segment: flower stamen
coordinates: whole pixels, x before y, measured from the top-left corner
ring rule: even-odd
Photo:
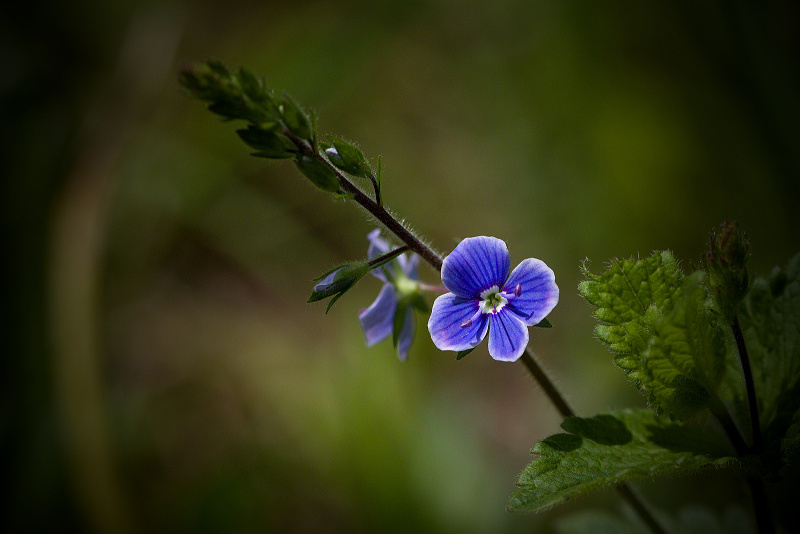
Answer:
[[[478,318],[482,312],[482,310],[479,306],[479,308],[474,315],[463,322],[461,324],[461,328],[465,328],[471,326],[474,320]]]

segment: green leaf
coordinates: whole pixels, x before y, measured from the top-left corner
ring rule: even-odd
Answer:
[[[287,152],[287,145],[282,136],[266,129],[251,124],[245,129],[240,129],[236,132],[244,142],[249,146],[257,150],[253,155],[258,157],[271,158],[283,158],[292,157],[291,153]]]
[[[759,414],[766,447],[786,453],[799,442],[798,425],[800,418],[800,255],[796,255],[785,269],[775,269],[768,280],[763,278],[756,279],[740,313],[740,320],[751,364],[759,408]]]
[[[286,127],[299,138],[307,140],[311,142],[313,137],[311,125],[307,116],[289,95],[284,95],[281,103],[280,110]]]
[[[614,361],[657,408],[679,419],[687,419],[714,399],[723,372],[726,352],[722,336],[706,304],[707,299],[703,272],[697,272],[688,278],[684,277],[671,253],[662,251],[644,259],[615,260],[604,274],[594,275],[583,269],[587,279],[579,285],[579,290],[588,301],[597,307],[595,315],[602,323],[595,328],[596,335],[615,355]]]
[[[532,512],[541,511],[569,500],[573,496],[632,479],[660,474],[674,475],[691,472],[704,467],[724,465],[735,460],[726,455],[726,444],[716,440],[713,435],[699,428],[672,421],[646,409],[603,413],[591,418],[568,418],[561,425],[568,432],[551,436],[535,445],[531,451],[539,456],[524,469],[517,481],[519,488],[510,497],[507,509],[517,512]]]
[[[277,111],[277,107],[272,97],[272,93],[257,76],[250,71],[244,68],[240,68],[236,75],[236,78],[245,96],[250,99],[253,103],[264,111],[268,115],[274,117]]]
[[[686,419],[707,406],[712,396],[715,396],[723,372],[726,352],[722,335],[706,305],[706,290],[703,284],[705,277],[703,272],[698,271],[685,280],[683,293],[669,314],[655,319],[650,327],[652,336],[640,359],[640,366],[637,376],[640,389],[649,394],[649,401],[674,418]]]
[[[318,187],[323,190],[328,192],[335,193],[339,191],[339,181],[334,171],[325,164],[317,159],[306,156],[300,156],[295,161],[298,169]]]
[[[616,356],[615,363],[630,374],[639,370],[638,356],[646,347],[649,338],[648,319],[671,311],[675,300],[681,295],[683,276],[671,252],[663,251],[645,259],[613,260],[608,270],[600,275],[592,275],[584,264],[583,271],[586,279],[579,284],[579,291],[592,305],[596,306],[595,317],[603,323],[594,328],[597,336]]]

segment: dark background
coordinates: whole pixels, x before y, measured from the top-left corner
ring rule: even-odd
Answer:
[[[526,257],[539,257],[555,270],[562,300],[550,317],[554,329],[531,331],[531,346],[580,414],[645,404],[592,335],[591,309],[576,293],[583,258],[598,272],[607,260],[671,248],[689,271],[697,265],[710,229],[725,219],[737,219],[753,240],[752,272],[764,274],[799,250],[798,13],[792,2],[605,2],[453,1],[371,2],[140,1],[6,3],[0,10],[0,72],[6,344],[2,370],[2,481],[8,488],[1,517],[12,531],[208,532],[527,532],[581,508],[618,509],[616,494],[607,491],[534,517],[507,514],[505,502],[534,442],[558,431],[559,417],[520,365],[492,362],[483,346],[461,361],[432,347],[421,316],[409,362],[399,363],[388,342],[366,351],[355,315],[373,299],[380,284],[367,279],[325,315],[323,304],[305,305],[314,278],[338,262],[364,256],[371,223],[348,202],[335,202],[306,183],[290,164],[252,159],[233,131],[177,89],[178,64],[213,57],[250,68],[318,113],[320,130],[357,141],[373,162],[382,155],[384,202],[444,253],[460,238],[490,234],[508,241],[514,265]],[[645,495],[669,512],[711,495],[714,513],[748,505],[745,490],[714,472],[695,483],[687,479],[642,484]],[[423,279],[435,284],[435,272],[423,267]]]

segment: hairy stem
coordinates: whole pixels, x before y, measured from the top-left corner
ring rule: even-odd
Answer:
[[[561,416],[565,418],[572,417],[576,415],[563,396],[541,367],[535,360],[530,350],[527,347],[521,358],[521,360],[535,380],[539,383],[548,398],[553,404],[559,412]]]

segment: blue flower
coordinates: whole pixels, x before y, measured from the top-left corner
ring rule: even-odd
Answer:
[[[419,293],[418,270],[419,256],[412,254],[409,258],[402,254],[392,261],[371,271],[374,276],[381,280],[384,284],[375,300],[370,306],[359,313],[359,320],[368,347],[373,345],[389,337],[395,329],[399,328],[394,337],[399,358],[405,362],[414,336],[413,297],[417,297]],[[367,235],[370,245],[368,251],[369,258],[375,258],[390,251],[389,244],[379,236],[380,230],[376,229]],[[402,324],[395,320],[395,316],[399,310],[403,315]]]
[[[481,236],[463,239],[444,261],[441,273],[443,285],[451,292],[438,297],[434,302],[428,326],[434,344],[441,350],[464,351],[476,347],[489,332],[489,353],[495,360],[516,361],[524,351],[529,339],[528,327],[541,322],[557,304],[559,292],[553,271],[542,261],[532,258],[524,260],[510,273],[510,255],[505,242],[493,237]]]

